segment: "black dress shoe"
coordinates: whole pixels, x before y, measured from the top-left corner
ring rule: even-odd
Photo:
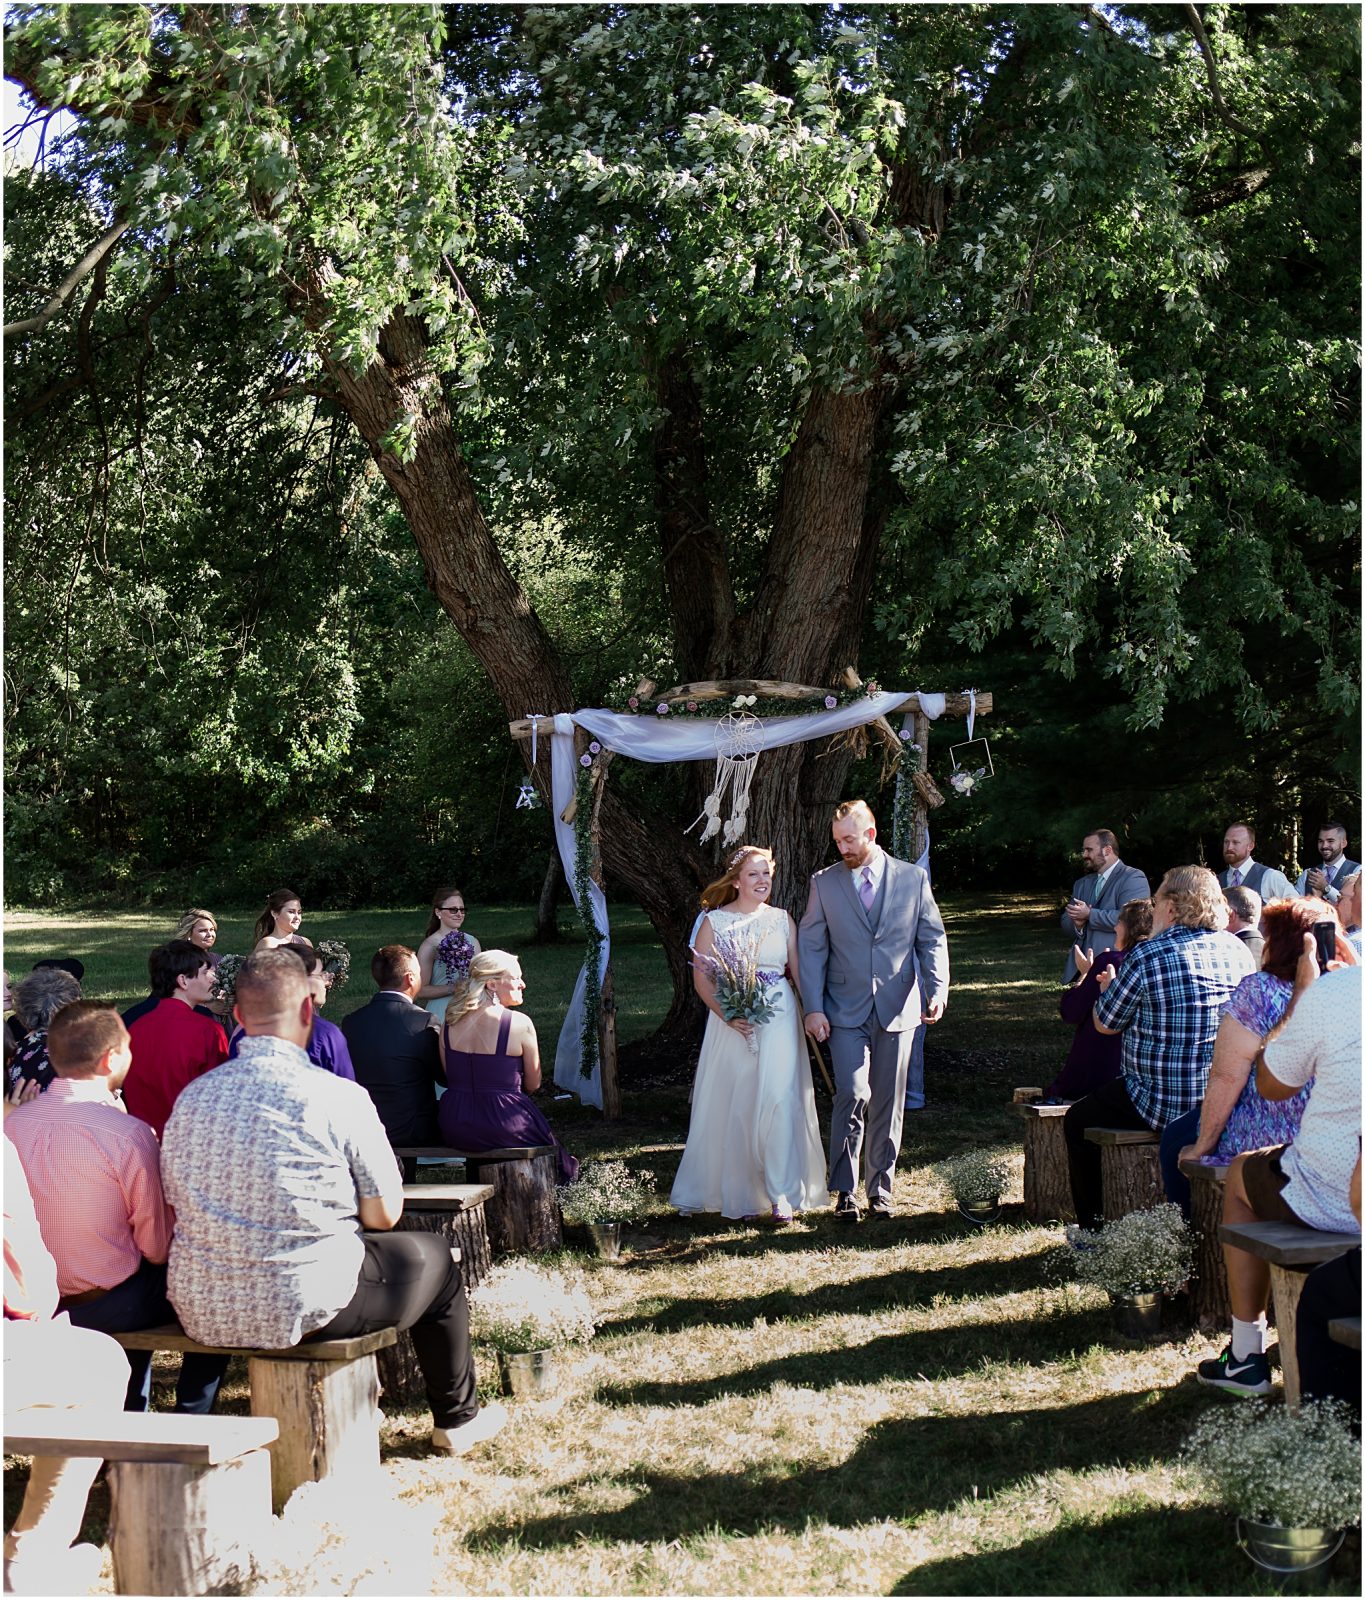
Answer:
[[[850,1193],[839,1192],[833,1212],[834,1220],[846,1224],[857,1224],[861,1219],[861,1212],[855,1197]]]

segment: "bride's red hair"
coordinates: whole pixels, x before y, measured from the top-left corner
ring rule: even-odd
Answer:
[[[701,894],[702,910],[709,911],[720,908],[738,897],[737,880],[747,860],[756,854],[766,859],[771,870],[775,871],[775,857],[769,848],[752,845],[742,845],[729,858],[724,875],[706,887]]]

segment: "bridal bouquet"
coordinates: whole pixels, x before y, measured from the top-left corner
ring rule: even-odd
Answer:
[[[727,1021],[744,1020],[758,1027],[770,1021],[776,1013],[776,1004],[769,991],[773,979],[759,968],[757,938],[738,934],[719,933],[710,954],[693,951],[702,969],[714,984],[716,1002]],[[757,1040],[751,1036],[748,1043],[757,1054]]]

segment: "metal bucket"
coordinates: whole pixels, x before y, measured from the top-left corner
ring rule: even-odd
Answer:
[[[1123,1336],[1136,1339],[1152,1337],[1161,1334],[1162,1295],[1156,1292],[1131,1296],[1113,1296],[1112,1300],[1116,1330]]]
[[[502,1373],[504,1392],[516,1399],[537,1399],[554,1392],[559,1379],[558,1350],[550,1349],[512,1354],[499,1352],[499,1360]]]
[[[957,1202],[958,1213],[965,1219],[977,1226],[987,1225],[997,1220],[1001,1213],[1001,1208],[998,1195],[994,1200],[970,1203]]]
[[[619,1258],[621,1249],[622,1224],[618,1222],[587,1223],[588,1231],[598,1256],[603,1259],[614,1260]]]
[[[1257,1565],[1267,1571],[1278,1574],[1296,1574],[1310,1571],[1330,1561],[1344,1541],[1344,1531],[1265,1524],[1238,1517],[1237,1522],[1239,1545]]]

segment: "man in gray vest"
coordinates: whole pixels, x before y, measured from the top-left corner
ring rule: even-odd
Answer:
[[[1082,845],[1082,859],[1088,870],[1073,886],[1071,898],[1060,917],[1060,927],[1070,943],[1062,982],[1069,985],[1077,976],[1075,946],[1092,955],[1113,945],[1119,912],[1129,900],[1150,898],[1150,886],[1144,873],[1123,863],[1118,856],[1116,837],[1110,829],[1102,828],[1085,835]]]
[[[1264,904],[1277,899],[1297,897],[1297,893],[1283,873],[1254,860],[1252,854],[1256,841],[1255,832],[1248,823],[1240,821],[1228,826],[1223,841],[1223,856],[1227,866],[1217,879],[1223,888],[1243,886],[1256,890]]]
[[[865,1163],[867,1200],[873,1217],[891,1217],[892,1176],[900,1146],[908,1068],[917,1026],[938,1022],[945,1009],[950,978],[945,929],[924,870],[886,854],[876,842],[876,820],[864,801],[856,800],[838,806],[831,830],[842,860],[811,877],[809,901],[797,936],[806,1032],[817,1041],[830,1040],[836,1093],[831,1118],[829,1188],[837,1194],[834,1216],[843,1223],[857,1223],[862,1215],[856,1197],[860,1164]],[[915,974],[916,962],[926,991],[922,1000]]]
[[[1299,878],[1295,887],[1297,894],[1316,896],[1334,905],[1339,901],[1342,884],[1351,874],[1360,870],[1360,864],[1346,858],[1347,834],[1345,827],[1340,822],[1327,822],[1318,830],[1317,847],[1322,863],[1320,867],[1307,869]]]

